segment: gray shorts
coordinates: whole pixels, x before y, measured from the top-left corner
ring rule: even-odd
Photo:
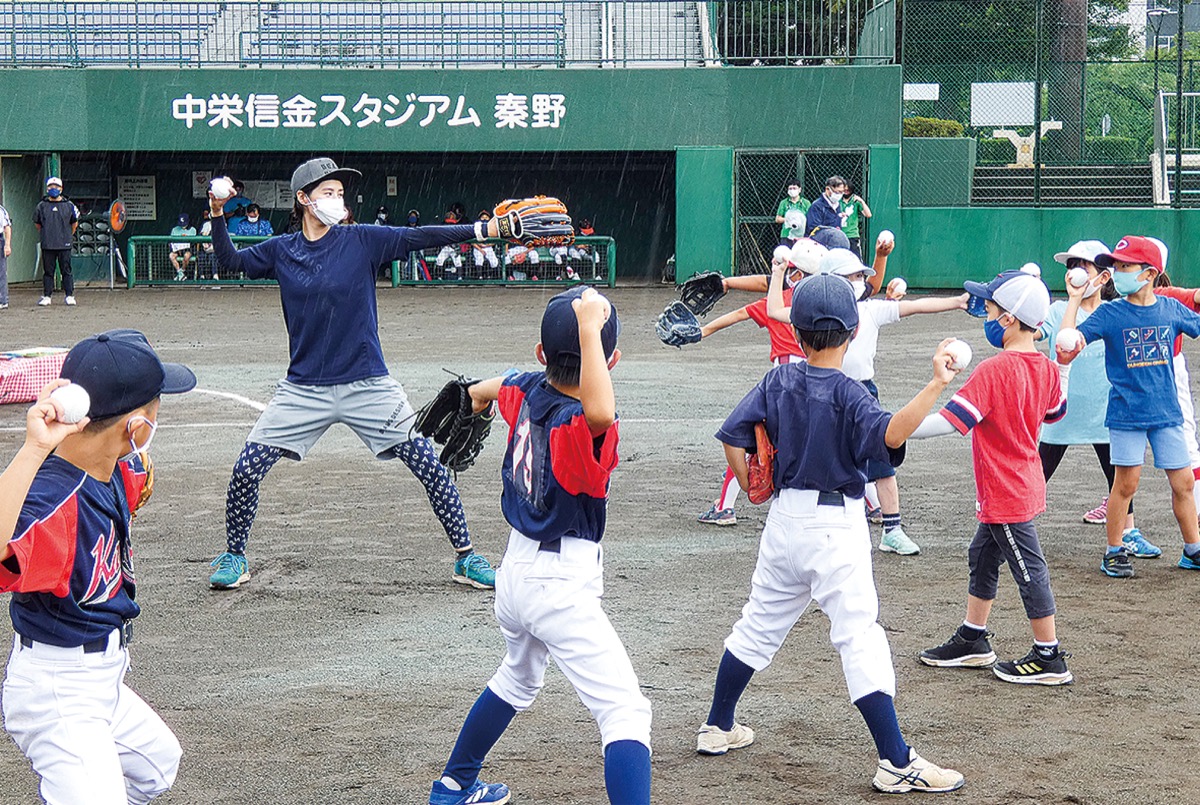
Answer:
[[[246,441],[278,447],[297,460],[301,460],[332,424],[339,423],[348,426],[379,459],[393,459],[392,448],[411,439],[410,431],[414,418],[414,412],[400,383],[388,375],[331,386],[307,386],[281,380],[274,396],[253,427]]]
[[[1018,587],[1028,618],[1035,619],[1056,614],[1055,602],[1050,586],[1048,569],[1034,525],[1030,522],[1007,524],[980,523],[968,550],[970,572],[969,593],[978,598],[991,601],[997,597],[1000,566],[1006,562]]]

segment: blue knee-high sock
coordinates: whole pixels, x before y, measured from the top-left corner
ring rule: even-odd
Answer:
[[[243,555],[259,502],[259,485],[268,472],[285,454],[280,448],[247,441],[233,469],[227,493],[226,513],[227,547],[229,552]]]
[[[706,723],[727,731],[733,728],[735,710],[737,703],[755,671],[726,650],[719,665],[714,691],[712,706]]]
[[[909,765],[909,748],[900,731],[892,697],[882,692],[877,691],[861,698],[853,703],[859,709],[875,741],[880,758],[888,760],[893,766],[899,768]]]
[[[631,740],[613,741],[605,747],[605,780],[608,797],[611,805],[649,805],[651,776],[650,749],[642,742]]]
[[[515,716],[516,710],[486,687],[467,715],[443,773],[453,779],[465,790],[477,780],[485,756],[499,739]]]
[[[441,523],[455,550],[461,553],[471,549],[471,542],[460,495],[447,469],[438,459],[431,441],[425,438],[415,438],[395,446],[392,451],[410,470],[424,486],[433,511]]]

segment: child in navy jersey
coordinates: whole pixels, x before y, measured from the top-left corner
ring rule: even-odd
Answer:
[[[131,511],[142,497],[148,476],[142,458],[155,433],[160,394],[185,392],[195,386],[195,375],[181,364],[163,364],[140,332],[116,329],[79,342],[67,355],[60,379],[48,385],[28,413],[26,441],[0,478],[0,530],[9,540],[0,553],[0,592],[13,592],[10,612],[16,634],[3,688],[4,726],[41,776],[41,795],[49,805],[146,803],[171,788],[182,751],[170,728],[125,682],[131,621],[139,615],[130,541]],[[69,382],[89,392],[90,415],[74,424],[65,424],[63,407],[50,393]]]
[[[503,562],[497,574],[495,610],[507,645],[506,656],[469,713],[442,776],[432,787],[430,805],[459,805],[509,802],[509,788],[477,779],[484,759],[517,713],[529,707],[543,685],[547,662],[552,656],[599,724],[604,750],[606,788],[610,802],[625,805],[648,805],[650,793],[650,704],[642,694],[625,648],[600,605],[603,588],[601,539],[604,533],[609,476],[617,464],[618,428],[610,371],[620,357],[615,345],[621,327],[610,303],[593,289],[576,288],[551,298],[544,314],[536,354],[547,370],[485,380],[470,387],[477,411],[496,401],[511,430],[503,465],[502,510],[512,529]]]

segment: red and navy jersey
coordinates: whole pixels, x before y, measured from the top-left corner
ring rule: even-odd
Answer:
[[[20,513],[11,544],[15,556],[0,564],[0,592],[14,592],[9,610],[16,632],[35,641],[63,647],[78,646],[102,638],[141,612],[135,601],[135,581],[130,542],[130,499],[137,500],[147,478],[138,459],[120,463],[109,482],[102,482],[56,455],[50,455],[39,469]]]
[[[602,436],[593,437],[586,422],[581,401],[555,390],[540,371],[506,377],[499,394],[499,410],[511,429],[503,465],[502,510],[509,524],[522,534],[537,541],[549,541],[566,536],[599,542],[604,534],[609,476],[617,465],[618,427],[615,422]]]

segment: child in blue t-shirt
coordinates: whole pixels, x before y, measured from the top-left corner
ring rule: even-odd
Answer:
[[[872,786],[887,793],[952,791],[964,785],[962,774],[926,761],[910,748],[900,732],[894,707],[895,677],[887,636],[878,622],[878,599],[871,568],[872,544],[863,501],[869,461],[890,459],[900,464],[900,449],[956,373],[944,340],[934,358],[933,379],[912,401],[894,415],[884,411],[865,387],[842,373],[842,361],[859,321],[859,311],[850,282],[829,274],[805,278],[794,289],[790,320],[809,359],[775,367],[737,406],[716,434],[743,490],[748,488],[747,452],[756,448],[756,425],[762,422],[777,452],[772,470],[775,493],[764,527],[750,597],[726,642],[716,679],[710,713],[697,738],[698,753],[718,756],[753,743],[754,731],[734,721],[735,706],[754,673],[767,667],[801,613],[814,601],[830,619],[830,638],[840,654],[850,698],[863,716],[875,742],[879,759]]]
[[[1073,361],[1087,341],[1104,340],[1106,373],[1112,386],[1105,425],[1109,428],[1112,461],[1115,477],[1108,504],[1109,512],[1124,512],[1137,490],[1148,441],[1153,452],[1156,467],[1165,470],[1172,490],[1172,506],[1185,543],[1178,567],[1200,571],[1200,530],[1193,493],[1194,479],[1177,395],[1172,360],[1173,344],[1179,334],[1200,337],[1200,317],[1175,300],[1154,295],[1155,280],[1163,271],[1162,252],[1152,239],[1126,235],[1111,253],[1096,256],[1096,265],[1111,270],[1115,290],[1125,298],[1101,306],[1078,326],[1083,342],[1063,359]],[[1128,548],[1122,543],[1123,522],[1120,517],[1108,517],[1107,527],[1108,546],[1102,569],[1118,554],[1128,559]],[[1069,303],[1063,317],[1062,329],[1075,327],[1081,302],[1091,283],[1077,288],[1068,284]]]
[[[578,287],[552,297],[543,316],[536,354],[547,370],[484,380],[469,387],[477,412],[497,402],[510,430],[502,471],[502,510],[512,529],[502,565],[497,573],[495,611],[508,651],[468,714],[441,777],[432,786],[429,805],[470,805],[509,802],[507,786],[478,780],[483,761],[517,713],[530,707],[543,685],[548,660],[552,657],[597,721],[603,743],[605,787],[613,805],[648,805],[650,798],[650,703],[642,694],[628,654],[602,608],[603,552],[600,543],[604,533],[609,476],[617,464],[618,427],[610,371],[620,358],[616,345],[620,327],[615,308],[594,289]]]

